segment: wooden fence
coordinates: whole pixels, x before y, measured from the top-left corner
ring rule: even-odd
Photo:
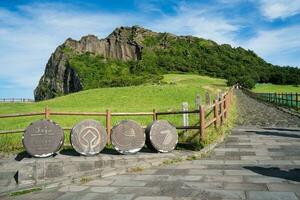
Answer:
[[[5,103],[31,103],[36,102],[32,99],[24,98],[0,98],[0,102]]]
[[[111,119],[115,116],[151,116],[153,121],[159,119],[159,116],[168,115],[175,115],[191,113],[198,114],[199,116],[199,126],[176,126],[177,129],[195,129],[199,130],[200,140],[203,140],[205,137],[205,130],[213,124],[216,127],[221,126],[228,116],[229,114],[229,110],[232,104],[233,100],[233,87],[225,93],[218,99],[214,100],[214,104],[205,106],[200,104],[199,109],[190,111],[182,111],[160,112],[156,111],[154,108],[152,112],[112,112],[108,109],[104,112],[59,112],[51,111],[47,106],[43,112],[20,113],[14,114],[8,114],[0,115],[0,119],[9,118],[23,117],[32,116],[44,116],[45,119],[49,119],[53,116],[98,116],[105,117],[106,121],[106,128],[108,136],[108,143],[110,143],[110,136],[112,125]],[[3,134],[22,133],[26,130],[22,129],[16,130],[10,130],[0,131],[0,135]],[[65,130],[71,130],[71,128],[62,128]],[[209,117],[212,113],[213,116],[210,120]]]
[[[263,101],[264,101],[278,105],[288,107],[295,108],[296,110],[300,109],[300,94],[296,93],[255,93],[251,91],[247,90],[244,89],[244,90],[247,94]]]

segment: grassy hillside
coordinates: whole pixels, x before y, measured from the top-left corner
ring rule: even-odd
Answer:
[[[256,84],[254,89],[252,90],[253,92],[262,93],[295,93],[300,93],[300,86],[286,85],[267,84]]]
[[[91,111],[104,112],[108,108],[114,111],[124,112],[143,111],[152,111],[154,108],[160,111],[175,110],[181,109],[181,102],[188,102],[191,110],[195,108],[195,98],[196,94],[200,94],[202,98],[202,102],[204,102],[205,91],[209,91],[213,96],[222,91],[226,91],[226,81],[222,79],[217,79],[204,76],[192,75],[187,75],[169,74],[164,76],[162,83],[158,85],[148,85],[116,88],[103,88],[88,90],[68,95],[45,101],[30,104],[18,103],[4,103],[0,104],[0,114],[11,113],[20,113],[38,111],[43,111],[47,105],[53,111],[83,111],[87,112]],[[28,117],[4,119],[0,119],[0,130],[9,130],[26,128],[32,121],[43,118],[40,116],[35,117]],[[14,135],[4,135],[0,137],[0,151],[22,150],[21,139],[21,133]],[[63,127],[71,127],[81,120],[88,117],[60,116],[49,117]],[[135,119],[143,125],[151,123],[152,117],[113,117],[113,125],[123,119]],[[165,118],[175,124],[181,125],[181,116],[171,117]],[[198,115],[190,116],[190,123],[197,123]],[[94,119],[101,120],[102,124],[105,124],[105,117],[94,117]]]

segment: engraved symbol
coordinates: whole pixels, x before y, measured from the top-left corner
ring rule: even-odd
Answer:
[[[126,137],[135,137],[135,132],[133,128],[131,128],[127,130],[124,134]]]
[[[82,139],[85,141],[79,143],[86,149],[88,149],[88,151],[93,151],[94,148],[98,146],[100,142],[100,137],[98,141],[97,141],[99,133],[98,130],[93,127],[87,127],[83,129],[80,134]]]
[[[161,135],[165,135],[164,139],[162,143],[164,145],[165,145],[169,144],[172,140],[172,135],[170,130],[165,130],[160,132]]]

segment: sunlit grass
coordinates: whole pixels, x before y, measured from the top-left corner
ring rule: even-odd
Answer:
[[[113,112],[151,112],[154,108],[158,111],[181,110],[181,106],[182,102],[188,102],[190,110],[195,109],[195,96],[200,93],[202,103],[204,103],[205,92],[208,91],[213,98],[217,93],[227,89],[225,80],[212,78],[206,76],[170,74],[164,76],[163,84],[157,85],[147,85],[130,87],[108,88],[103,88],[88,90],[68,95],[45,101],[34,103],[0,103],[0,114],[16,113],[37,112],[43,111],[47,105],[51,111],[71,111],[94,112],[105,112],[108,108]],[[0,130],[7,130],[24,129],[33,121],[44,118],[41,116],[35,116],[33,117],[27,117],[0,119]],[[15,134],[11,135],[0,135],[0,152],[7,152],[23,150],[21,139],[22,134]],[[105,118],[100,116],[96,117],[59,116],[58,116],[50,116],[50,119],[64,127],[71,127],[81,120],[89,118],[101,121],[102,124],[105,125]],[[137,121],[144,126],[152,122],[152,116],[140,117],[113,117],[112,120],[113,125],[119,121],[125,119],[132,119]],[[175,116],[161,116],[160,119],[166,119],[175,125],[182,126],[182,114]],[[198,123],[198,114],[190,115],[190,125]],[[66,143],[69,144],[69,137],[66,131]]]
[[[295,93],[300,93],[300,86],[286,85],[279,85],[271,84],[267,83],[269,84],[256,84],[254,89],[252,90],[253,92],[262,93]]]

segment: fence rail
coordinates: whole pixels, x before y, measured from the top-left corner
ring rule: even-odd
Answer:
[[[194,129],[199,130],[200,140],[203,140],[205,137],[205,129],[214,124],[215,127],[221,126],[229,114],[229,110],[232,104],[233,98],[233,88],[223,94],[220,98],[215,100],[213,104],[208,106],[200,105],[198,109],[190,111],[181,111],[159,112],[155,110],[154,108],[152,112],[112,112],[108,109],[104,112],[61,112],[51,111],[47,106],[43,112],[20,113],[12,114],[4,114],[0,115],[0,119],[8,118],[23,117],[35,116],[39,115],[44,116],[45,119],[50,119],[51,116],[100,116],[105,117],[106,121],[106,128],[108,136],[110,139],[111,127],[111,120],[113,116],[151,116],[153,120],[158,120],[159,116],[170,115],[175,115],[193,113],[199,115],[199,126],[176,126],[177,129],[183,129],[187,130],[190,129]],[[2,134],[6,134],[21,133],[25,131],[24,129],[19,129],[17,130],[6,130],[0,131],[0,135]],[[213,118],[208,120],[208,117],[213,111]],[[65,127],[64,130],[69,130],[72,128]],[[108,144],[110,142],[108,138]]]
[[[0,98],[0,102],[5,103],[31,103],[36,102],[32,99],[24,98]]]
[[[298,93],[255,93],[251,91],[247,90],[244,90],[247,94],[261,100],[278,105],[288,107],[295,108],[296,110],[300,109],[300,94]]]

